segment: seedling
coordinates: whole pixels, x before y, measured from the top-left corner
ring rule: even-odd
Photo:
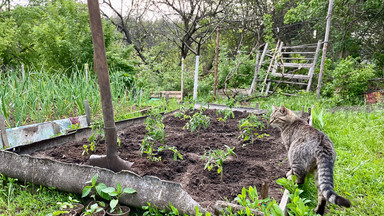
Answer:
[[[191,118],[191,116],[187,114],[188,111],[192,111],[193,109],[193,105],[189,103],[185,103],[181,105],[179,109],[179,112],[176,112],[174,116],[177,118],[181,119],[182,120],[187,120]]]
[[[166,145],[164,146],[160,146],[157,151],[160,152],[164,150],[169,150],[173,152],[174,154],[174,159],[176,162],[178,158],[182,160],[183,160],[183,155],[179,152],[175,146],[170,147]]]
[[[190,120],[186,124],[183,128],[189,130],[189,128],[192,134],[195,130],[196,131],[199,133],[201,128],[207,129],[208,128],[210,124],[210,120],[209,116],[204,115],[203,113],[205,109],[204,108],[197,112],[196,112]]]
[[[245,141],[251,140],[251,144],[252,143],[257,139],[261,139],[265,136],[269,136],[269,134],[265,133],[259,133],[259,131],[264,129],[265,127],[264,122],[260,121],[258,117],[252,113],[248,116],[248,117],[239,121],[239,129],[241,133],[239,137]],[[247,146],[243,143],[243,147]]]
[[[133,194],[137,191],[131,188],[122,188],[120,183],[117,183],[116,189],[112,187],[107,187],[101,190],[105,193],[107,194],[111,197],[110,204],[110,211],[111,213],[115,212],[118,202],[119,199],[124,193],[129,194]],[[120,213],[122,212],[117,212]]]
[[[207,169],[210,171],[215,167],[217,167],[217,171],[221,176],[221,180],[223,180],[223,164],[229,155],[236,155],[234,151],[235,147],[231,149],[229,146],[225,145],[226,149],[226,151],[219,149],[212,151],[212,150],[208,152],[208,160],[206,164],[205,165],[204,170]],[[205,160],[206,156],[206,152],[202,157],[203,160]]]
[[[57,204],[61,206],[59,207],[63,210],[67,209],[72,208],[77,204],[75,203],[79,203],[79,201],[75,199],[73,199],[70,195],[69,197],[69,201],[67,202],[57,202]]]
[[[154,149],[154,144],[159,143],[163,144],[164,142],[165,136],[164,125],[162,122],[162,118],[161,114],[153,114],[148,117],[144,122],[146,126],[146,130],[148,131],[145,136],[142,142],[142,144],[140,149],[141,155],[146,152],[148,160],[153,161],[160,161],[162,157],[156,157],[153,149]]]
[[[217,109],[219,110],[216,110],[216,116],[223,115],[223,117],[216,118],[218,119],[216,120],[221,121],[226,122],[229,117],[235,118],[233,117],[235,117],[233,111],[231,109],[227,109],[221,110]]]
[[[278,204],[275,199],[271,200],[269,197],[265,199],[258,199],[258,195],[256,187],[254,187],[250,186],[247,190],[244,186],[241,193],[235,199],[239,204],[240,205],[246,207],[245,213],[248,215],[251,215],[251,210],[249,209],[256,209],[262,212],[266,213],[266,215],[277,215],[281,216],[284,215]]]
[[[95,203],[91,205],[90,208],[86,209],[85,210],[82,215],[94,215],[94,214],[99,212],[103,210],[103,208],[101,205],[100,207],[98,203]]]
[[[101,136],[101,139],[104,139],[104,129],[103,131],[104,126],[104,122],[102,120],[94,122],[91,126],[90,126],[93,133],[92,134],[89,138],[88,141],[92,142],[88,145],[83,145],[84,150],[82,154],[82,155],[87,154],[89,154],[89,150],[95,152],[96,148],[96,142],[98,137]]]

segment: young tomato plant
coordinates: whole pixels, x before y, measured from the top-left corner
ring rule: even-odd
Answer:
[[[226,151],[219,149],[211,151],[208,152],[208,159],[205,165],[204,170],[207,169],[210,171],[215,167],[217,168],[217,172],[221,175],[221,180],[223,180],[223,164],[229,155],[236,155],[234,151],[235,148],[232,148],[232,150],[229,146],[225,145],[226,149]],[[207,157],[206,152],[202,157],[203,161]]]
[[[239,129],[242,133],[238,136],[245,141],[251,140],[252,144],[256,139],[260,139],[264,137],[265,136],[269,136],[269,134],[265,133],[259,133],[259,131],[264,129],[265,127],[264,122],[260,121],[258,117],[252,113],[248,116],[249,117],[240,120],[239,123]],[[247,145],[243,144],[243,147]]]
[[[216,116],[223,115],[223,117],[218,117],[217,120],[220,121],[226,122],[229,117],[233,118],[235,117],[233,111],[231,109],[227,109],[221,110],[217,109],[219,110],[216,110]]]
[[[210,124],[210,120],[209,116],[204,115],[203,113],[205,109],[201,109],[200,111],[195,113],[190,120],[186,124],[183,128],[183,129],[187,128],[185,129],[189,130],[189,128],[192,134],[195,131],[199,132],[201,128],[207,129],[208,128]]]
[[[147,158],[151,161],[160,161],[162,157],[155,157],[156,153],[154,151],[154,144],[159,143],[163,144],[164,142],[165,136],[164,125],[162,122],[162,115],[160,114],[153,114],[148,117],[144,122],[146,126],[146,130],[148,131],[145,136],[142,142],[141,149],[140,147],[141,155],[145,153],[147,154]]]

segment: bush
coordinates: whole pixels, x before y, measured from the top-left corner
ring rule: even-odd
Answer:
[[[367,90],[367,85],[369,80],[375,76],[374,71],[374,65],[364,62],[359,63],[359,58],[353,58],[349,56],[339,62],[331,75],[333,79],[331,82],[326,83],[324,93],[328,96],[333,96],[339,103],[343,101],[347,101],[355,103],[359,102],[363,93]]]

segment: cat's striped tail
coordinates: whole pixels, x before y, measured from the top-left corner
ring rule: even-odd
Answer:
[[[321,191],[324,198],[331,203],[336,204],[340,206],[349,207],[351,206],[351,202],[347,199],[343,197],[340,196],[334,192],[333,183],[333,163],[334,159],[328,158],[324,154],[323,157],[319,157],[318,160],[317,167],[318,165],[318,176],[319,186]]]

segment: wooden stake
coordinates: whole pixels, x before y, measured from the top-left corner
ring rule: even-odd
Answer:
[[[268,198],[269,188],[269,186],[268,182],[264,181],[266,182],[263,182],[261,192],[261,199],[265,199]]]
[[[3,147],[8,148],[10,147],[9,144],[6,131],[5,123],[5,119],[3,115],[0,115],[0,126],[2,141],[3,143]]]
[[[87,100],[85,100],[84,103],[86,113],[86,117],[87,125],[90,126],[91,124],[91,114],[89,105],[89,101]]]
[[[218,67],[218,63],[219,47],[220,32],[220,28],[218,25],[217,30],[217,37],[216,41],[215,58],[215,68],[214,85],[214,92],[213,99],[216,100],[217,84]]]
[[[181,90],[180,101],[183,101],[183,96],[184,80],[183,76],[184,72],[184,57],[182,57],[181,66]]]
[[[332,11],[333,5],[334,0],[329,0],[329,4],[327,18],[327,22],[325,36],[323,48],[322,58],[320,68],[319,76],[316,94],[317,95],[317,99],[319,99],[320,95],[321,84],[323,75],[324,65],[325,60],[326,56],[327,49],[329,36],[330,32],[331,22]]]

